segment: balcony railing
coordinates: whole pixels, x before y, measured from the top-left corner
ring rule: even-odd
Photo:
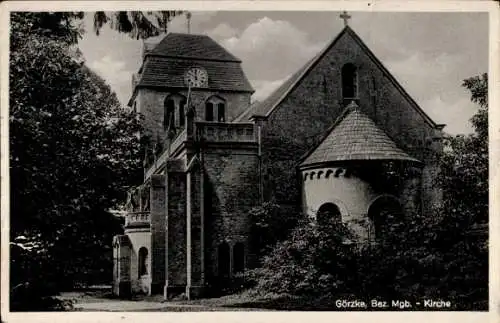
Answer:
[[[253,123],[231,123],[209,122],[197,122],[197,128],[199,129],[199,133],[204,140],[210,142],[256,142],[256,136]]]
[[[195,123],[200,139],[206,142],[220,142],[233,143],[237,142],[244,143],[257,143],[257,135],[254,129],[254,123],[234,123],[208,122],[200,121]],[[182,128],[170,143],[170,147],[165,150],[149,168],[146,172],[145,177],[148,178],[156,172],[157,168],[164,164],[171,154],[177,150],[188,139],[187,130]]]
[[[125,222],[125,227],[137,227],[141,226],[148,227],[150,224],[150,212],[131,212],[126,215]]]

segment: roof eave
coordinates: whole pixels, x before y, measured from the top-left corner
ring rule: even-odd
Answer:
[[[214,88],[194,88],[190,90],[193,91],[207,91],[207,90],[223,92],[228,92],[235,93],[233,92],[242,93],[248,93],[252,94],[256,91],[252,89],[254,88],[246,89],[231,89],[233,90]],[[172,89],[179,90],[183,89],[187,90],[188,89],[184,86],[171,86],[155,85],[151,85],[137,84],[134,91],[135,93],[139,88],[160,89]]]
[[[326,46],[307,64],[309,64],[300,75],[290,86],[284,93],[272,106],[266,114],[266,117],[269,117],[280,103],[286,98],[307,75],[316,65],[323,57],[336,43],[347,30],[350,29],[348,26],[345,26],[343,30]]]
[[[406,158],[375,158],[371,159],[367,158],[363,159],[346,159],[325,161],[319,162],[305,163],[301,163],[296,167],[302,171],[310,169],[316,169],[322,167],[337,166],[341,164],[349,163],[364,162],[364,163],[369,162],[388,162],[393,161],[406,162],[411,163],[419,167],[423,167],[425,164],[417,159],[410,157]]]

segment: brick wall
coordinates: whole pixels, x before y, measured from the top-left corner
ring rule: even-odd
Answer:
[[[259,199],[258,160],[256,147],[251,150],[215,149],[205,150],[203,165],[206,173],[205,182],[205,219],[207,234],[206,240],[207,270],[207,279],[217,274],[217,247],[224,241],[228,242],[230,246],[237,242],[243,242],[246,247],[245,253],[247,257],[246,262],[252,261],[248,258],[248,237],[250,228],[247,216],[249,210],[258,204]]]
[[[184,172],[177,170],[172,170],[167,163],[167,194],[168,198],[167,207],[167,231],[166,243],[167,261],[166,268],[167,266],[166,280],[169,287],[186,286],[186,194],[186,177]]]
[[[202,191],[201,186],[201,170],[198,163],[187,173],[187,196],[188,202],[187,206],[188,228],[188,241],[189,245],[187,251],[190,258],[188,269],[191,273],[190,281],[187,282],[189,286],[201,286],[203,282],[202,272],[203,268],[202,264],[204,261],[204,255],[202,252],[204,243],[202,242],[203,236],[202,227],[203,223],[201,205],[201,195]]]

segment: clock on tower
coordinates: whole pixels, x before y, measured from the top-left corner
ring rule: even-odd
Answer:
[[[189,69],[185,72],[184,79],[186,85],[195,88],[207,87],[208,85],[208,75],[207,71],[203,68],[199,67],[194,67]]]

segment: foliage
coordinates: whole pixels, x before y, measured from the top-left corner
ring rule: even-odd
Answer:
[[[11,17],[10,86],[10,121],[11,237],[24,236],[41,244],[47,250],[42,253],[29,252],[29,264],[23,264],[15,256],[24,257],[22,253],[12,256],[11,285],[43,283],[46,294],[70,286],[78,282],[84,283],[111,277],[110,248],[112,236],[120,230],[120,222],[106,211],[125,199],[125,192],[128,186],[141,179],[141,158],[138,134],[141,130],[140,117],[133,112],[122,108],[115,95],[100,77],[83,65],[78,53],[72,46],[80,31],[72,22],[81,15],[71,13],[13,13]],[[27,273],[16,265],[32,267]]]
[[[486,73],[479,77],[473,77],[465,80],[463,85],[471,91],[471,100],[479,105],[479,111],[470,119],[476,133],[466,135],[448,136],[445,141],[446,146],[441,161],[442,177],[439,178],[439,183],[444,190],[445,209],[458,220],[465,221],[469,224],[476,223],[488,223],[488,135],[487,92],[488,78]]]
[[[145,39],[156,36],[167,31],[168,23],[175,17],[184,13],[181,11],[159,11],[155,12],[151,11],[144,12],[140,11],[129,11],[131,12],[121,11],[108,13],[103,11],[99,11],[94,14],[94,30],[98,36],[104,24],[109,23],[112,28],[120,32],[128,34],[130,37],[138,39]]]
[[[251,235],[254,239],[252,244],[255,249],[256,255],[260,258],[271,250],[277,242],[285,240],[289,235],[291,230],[297,226],[304,218],[300,213],[285,208],[273,202],[265,202],[261,205],[250,210],[249,215],[250,223],[252,224],[251,231]]]
[[[257,289],[267,292],[276,293],[284,293],[302,296],[307,295],[323,295],[337,292],[343,290],[347,287],[346,282],[342,278],[347,276],[353,269],[352,257],[350,255],[351,245],[346,243],[351,236],[347,228],[341,224],[329,223],[319,226],[312,222],[306,221],[294,229],[288,239],[277,244],[270,254],[264,257],[262,267],[255,270],[253,274],[258,280]]]

